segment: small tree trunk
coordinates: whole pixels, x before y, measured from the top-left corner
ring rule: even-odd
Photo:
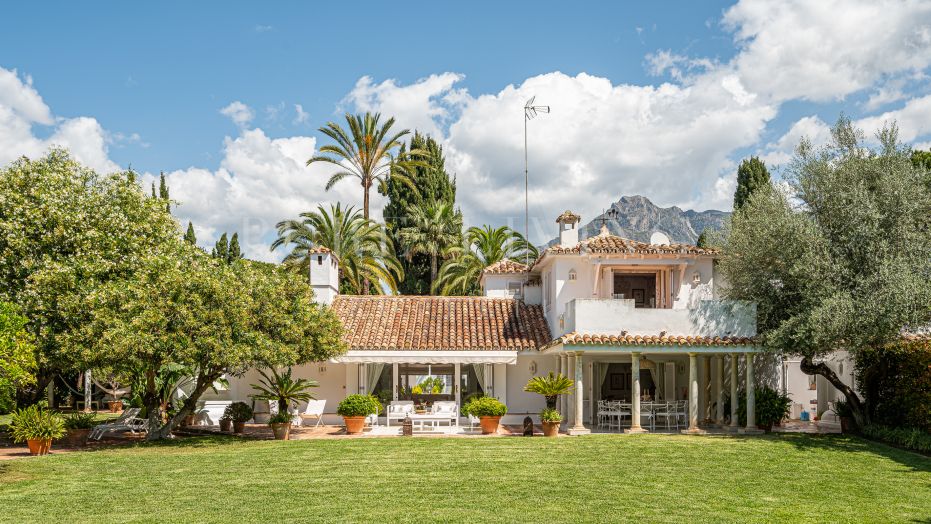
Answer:
[[[154,430],[151,425],[146,439],[152,441],[166,438],[170,435],[174,428],[178,426],[184,418],[193,413],[197,403],[202,395],[223,373],[217,372],[207,375],[200,374],[197,378],[196,385],[190,396],[184,402],[181,408],[174,416],[170,418],[166,424]],[[150,425],[151,423],[151,414],[150,416]]]
[[[430,286],[431,290],[436,279],[437,271],[437,258],[438,258],[436,254],[431,254],[431,265]]]
[[[44,398],[44,394],[46,389],[53,379],[55,374],[52,370],[46,369],[41,369],[36,375],[36,383],[26,388],[16,390],[16,402],[18,408],[34,405]]]
[[[815,364],[810,357],[806,356],[801,360],[800,367],[801,371],[809,375],[820,375],[824,377],[836,388],[844,395],[852,410],[856,423],[861,427],[868,425],[870,421],[869,413],[865,404],[851,387],[844,383],[830,367],[823,363],[819,363]]]
[[[363,200],[363,217],[367,222],[369,218],[369,208],[370,198],[369,193],[371,185],[371,180],[363,180],[364,195]],[[366,277],[363,281],[363,286],[362,295],[369,295],[370,291],[370,282]]]

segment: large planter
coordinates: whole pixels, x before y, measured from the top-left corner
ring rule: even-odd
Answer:
[[[120,401],[108,401],[108,407],[110,412],[113,413],[117,413],[121,412],[123,407],[123,403]]]
[[[497,433],[501,417],[499,416],[481,416],[480,419],[480,423],[482,434],[488,435],[489,434],[495,434]]]
[[[82,447],[86,445],[91,429],[70,429],[62,439],[61,442],[65,447]]]
[[[289,436],[291,427],[291,423],[274,423],[270,424],[270,426],[273,432],[275,440],[289,440]]]
[[[233,432],[237,434],[241,434],[244,433],[245,423],[245,422],[234,421],[232,424],[233,428]]]
[[[344,416],[344,421],[347,434],[362,434],[364,426],[366,417],[360,416],[348,417]]]
[[[36,456],[40,456],[48,454],[52,443],[52,439],[28,439],[27,444],[31,455]]]
[[[219,426],[221,431],[224,432],[229,432],[231,431],[233,422],[229,419],[221,419],[219,422]]]
[[[545,437],[554,437],[558,436],[559,429],[561,422],[547,422],[542,422],[543,433]]]

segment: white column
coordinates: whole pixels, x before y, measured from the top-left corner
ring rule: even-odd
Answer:
[[[720,426],[724,426],[724,391],[723,368],[723,359],[721,355],[714,355],[715,390],[716,394],[716,402],[715,423]]]
[[[740,429],[739,433],[750,434],[762,433],[763,431],[756,427],[755,410],[755,397],[754,356],[752,353],[745,353],[746,381],[745,387],[746,391],[746,397],[747,423],[745,428]]]
[[[461,408],[461,363],[454,363],[454,398],[457,405]]]
[[[699,417],[699,409],[698,398],[699,394],[698,373],[698,353],[689,353],[689,387],[688,391],[689,409],[689,427],[682,432],[690,434],[700,434],[705,432],[698,427]]]
[[[570,395],[567,395],[565,417],[567,422],[567,426],[572,426],[574,421],[574,409],[575,403],[574,401],[577,390],[574,386],[573,391]],[[575,360],[573,355],[566,355],[566,367],[567,377],[574,381],[575,381]]]
[[[392,373],[393,395],[393,400],[396,401],[399,399],[399,363],[392,363]]]
[[[583,400],[584,393],[583,374],[584,369],[582,365],[580,353],[575,353],[570,359],[570,365],[574,375],[575,385],[573,394],[574,396],[573,417],[574,425],[569,429],[568,434],[573,435],[587,434],[591,432],[583,425],[583,411],[584,407]]]
[[[731,378],[730,391],[730,417],[731,415],[730,428],[732,431],[736,431],[738,427],[738,413],[737,409],[738,403],[739,362],[739,353],[730,353],[730,374]]]
[[[640,362],[641,352],[633,352],[631,355],[631,366],[632,384],[631,391],[632,395],[631,410],[631,426],[628,433],[640,433],[645,431],[640,424],[641,420],[640,397],[641,393],[640,382]]]

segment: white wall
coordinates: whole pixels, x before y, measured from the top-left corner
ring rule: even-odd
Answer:
[[[483,285],[485,297],[506,298],[511,298],[508,294],[508,284],[514,282],[525,283],[528,278],[526,274],[505,274],[485,275],[483,278]]]
[[[703,300],[693,309],[665,309],[635,308],[633,300],[576,299],[570,303],[565,319],[564,327],[558,334],[574,331],[581,333],[618,334],[625,330],[632,335],[656,335],[664,331],[671,335],[739,336],[754,336],[756,332],[755,320],[756,314],[755,305],[741,302]]]

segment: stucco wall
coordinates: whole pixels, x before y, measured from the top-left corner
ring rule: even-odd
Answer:
[[[717,301],[700,301],[694,309],[664,309],[634,308],[634,300],[575,299],[569,305],[561,333],[575,331],[581,333],[621,334],[624,330],[633,335],[655,335],[664,331],[670,334],[680,335],[689,334],[711,336],[752,336],[756,334],[755,321],[755,306],[750,303]]]

